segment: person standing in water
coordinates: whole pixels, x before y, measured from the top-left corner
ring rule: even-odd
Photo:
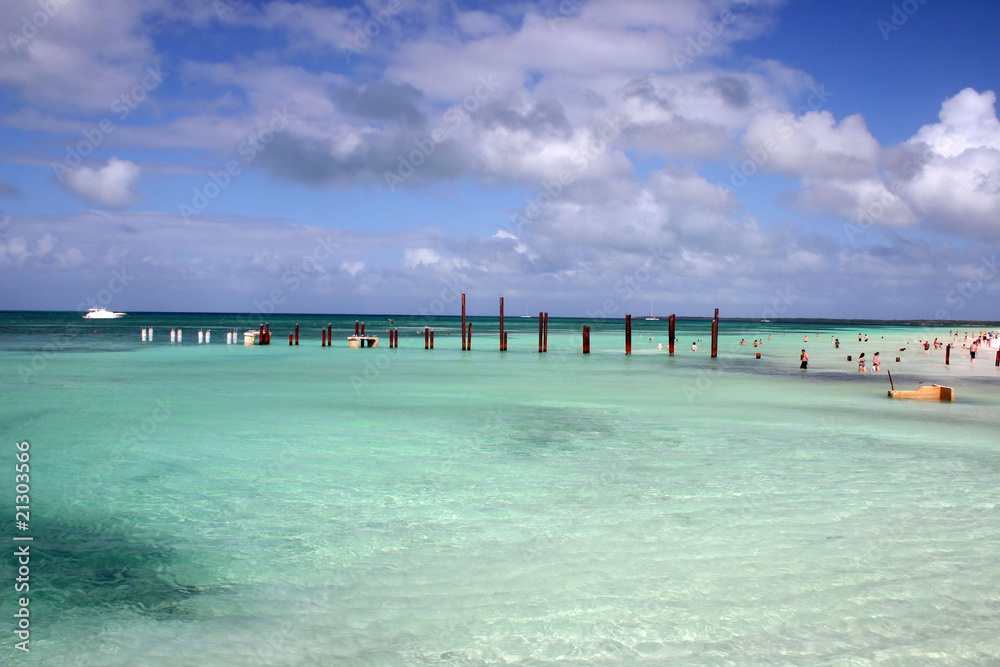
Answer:
[[[880,363],[879,352],[876,352],[872,360],[872,372],[878,372],[880,368]]]
[[[800,356],[800,369],[807,370],[809,358],[807,353],[805,349],[802,349]]]
[[[858,358],[858,373],[865,373],[866,371],[865,365],[866,363],[865,357],[865,353],[863,351]]]

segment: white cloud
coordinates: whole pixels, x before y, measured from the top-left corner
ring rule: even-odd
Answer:
[[[938,124],[924,126],[904,147],[908,152],[907,162],[896,166],[902,185],[902,196],[913,209],[939,229],[976,237],[1000,238],[1000,124],[995,111],[996,94],[991,90],[981,94],[971,89],[966,89],[943,103]]]
[[[340,264],[340,269],[354,277],[365,268],[366,264],[364,261],[345,261]]]
[[[133,162],[112,157],[102,168],[80,167],[64,176],[63,185],[69,191],[83,199],[110,207],[121,207],[135,199],[136,195],[133,189],[141,173],[140,167]]]
[[[406,249],[403,256],[402,265],[405,268],[416,268],[422,265],[427,266],[435,264],[441,261],[441,255],[437,252],[428,248],[417,248],[415,249]]]
[[[783,172],[795,176],[809,175],[845,179],[862,179],[875,175],[879,156],[879,145],[869,132],[861,115],[848,116],[838,123],[829,111],[810,111],[798,118],[792,113],[769,110],[758,114],[749,125],[743,138],[747,153],[767,170]]]

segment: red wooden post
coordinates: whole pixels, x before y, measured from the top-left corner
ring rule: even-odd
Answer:
[[[945,365],[950,365],[950,354],[951,344],[946,345]]]
[[[718,353],[718,341],[719,319],[719,309],[716,307],[712,327],[711,354],[711,358],[716,358]]]
[[[1000,367],[1000,351],[999,349],[996,356],[996,360],[995,365],[996,367]]]
[[[630,355],[632,350],[631,337],[631,315],[626,313],[625,320],[625,354]]]
[[[669,335],[668,346],[668,352],[670,356],[673,356],[675,351],[675,341],[676,339],[675,332],[676,319],[675,314],[670,314],[668,322]]]
[[[467,326],[467,350],[471,350],[471,339],[472,323],[470,322]]]
[[[504,331],[503,342],[503,347],[504,351],[508,351],[508,332]]]
[[[270,337],[269,324],[265,322],[265,331],[266,343],[264,343],[270,345]]]
[[[545,312],[544,317],[544,324],[543,347],[543,352],[547,352],[547,342],[548,322],[549,316],[547,312]]]
[[[360,334],[360,324],[358,320],[356,320],[355,325],[355,336],[359,336]]]
[[[294,337],[294,344],[297,346],[299,343],[299,325],[297,322],[295,326]]]
[[[432,329],[430,332],[430,348],[434,350],[434,332]]]
[[[361,336],[365,336],[365,323],[362,322],[361,325]]]
[[[539,321],[538,319],[539,329],[538,352],[542,354],[543,348],[543,326],[544,322],[543,317],[543,312],[539,312]]]
[[[321,347],[326,347],[326,331],[325,329],[321,329],[322,337],[322,342]]]
[[[588,353],[588,329],[587,325],[583,325],[582,330],[582,343],[583,353],[586,354]]]
[[[294,339],[293,333],[290,332],[289,335],[289,346],[292,346],[293,344],[293,337]]]
[[[332,324],[328,322],[327,332],[327,336],[328,346],[332,346]]]
[[[500,345],[500,351],[505,351],[504,338],[504,300],[503,296],[499,296],[499,313]]]
[[[425,326],[425,350],[429,349],[429,328]]]
[[[466,335],[466,296],[463,291],[461,300],[462,316],[462,320],[461,324],[462,328],[462,349],[464,352],[467,348]]]

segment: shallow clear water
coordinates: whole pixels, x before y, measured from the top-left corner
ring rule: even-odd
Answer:
[[[495,320],[475,317],[473,351],[461,353],[458,320],[398,318],[400,349],[347,349],[355,317],[271,317],[271,347],[226,346],[225,331],[258,323],[228,315],[132,315],[119,321],[87,322],[72,314],[4,313],[0,322],[0,368],[7,385],[1,416],[11,464],[15,440],[31,441],[33,555],[31,665],[615,664],[982,664],[1000,660],[1000,519],[998,508],[1000,374],[989,351],[974,364],[958,349],[945,367],[941,351],[925,356],[915,343],[929,332],[919,327],[723,322],[719,360],[709,359],[709,322],[679,321],[677,355],[665,354],[667,322],[635,322],[634,354],[624,357],[621,321],[595,325],[591,356],[580,355],[580,320],[551,320],[547,355],[537,354],[537,321],[508,318],[510,352],[498,353]],[[959,399],[951,405],[887,400],[888,368],[898,389],[924,382],[954,385]],[[859,376],[852,360],[881,351],[884,372]],[[336,345],[321,349],[318,330],[331,321]],[[429,322],[436,330],[436,350],[424,351],[422,329]],[[302,324],[301,345],[289,348],[286,335],[296,320]],[[184,327],[184,343],[169,344],[170,325]],[[154,342],[140,343],[139,328],[154,324]],[[211,345],[197,345],[197,329],[212,328]],[[810,370],[797,369],[802,346],[810,350]],[[4,595],[0,615],[11,619],[15,601]],[[368,316],[368,332],[386,329],[385,319]],[[739,338],[765,338],[763,347],[738,346]],[[10,634],[0,655],[17,659]],[[14,581],[13,559],[7,558],[2,576]],[[1,488],[13,506],[13,478]]]

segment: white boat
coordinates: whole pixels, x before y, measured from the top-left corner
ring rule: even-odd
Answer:
[[[110,311],[104,308],[90,308],[87,313],[82,317],[85,319],[117,319],[125,316],[127,313]]]
[[[655,317],[653,314],[653,301],[651,300],[650,312],[649,316],[644,319],[647,321],[659,321],[659,318]]]
[[[525,314],[520,316],[520,318],[529,318],[529,320],[532,316],[528,314],[527,305],[525,308]]]

